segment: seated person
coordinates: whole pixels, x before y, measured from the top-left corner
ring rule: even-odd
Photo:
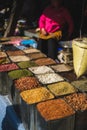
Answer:
[[[62,37],[63,38],[65,34],[63,33],[68,32],[67,35],[67,36],[69,39],[73,31],[73,22],[71,17],[67,9],[62,6],[62,4],[63,0],[51,0],[51,5],[46,8],[43,12],[43,13],[40,18],[39,21],[39,26],[41,34],[39,40],[38,45],[38,49],[42,51],[44,53],[49,57],[55,60],[57,57],[58,42],[57,39],[60,39],[61,35]],[[66,26],[67,25],[69,26]],[[68,30],[65,30],[66,29]]]

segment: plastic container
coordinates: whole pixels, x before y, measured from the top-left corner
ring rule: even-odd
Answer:
[[[76,111],[75,118],[75,126],[74,130],[86,130],[87,128],[87,94],[83,93],[76,93],[69,96],[66,96],[65,99],[68,104]]]
[[[37,106],[37,116],[36,129],[34,130],[74,130],[74,125],[75,113],[74,111],[64,100],[60,99],[55,99],[57,100],[52,100],[40,103]]]
[[[54,97],[46,88],[42,87],[41,88],[37,88],[30,90],[25,91],[20,94],[21,98],[21,111],[22,121],[24,125],[26,130],[36,130],[36,121],[37,123],[36,119],[37,120],[36,116],[37,112],[36,109],[36,105],[39,101],[40,102],[47,100],[55,98]]]

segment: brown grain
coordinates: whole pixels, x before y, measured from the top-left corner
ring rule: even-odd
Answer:
[[[82,110],[80,111],[87,110],[87,94],[80,93],[76,93],[69,96],[66,96],[65,99],[68,103],[68,104],[74,108],[74,110],[78,111]]]
[[[73,109],[63,100],[62,99],[58,99],[56,100],[52,100],[41,103],[38,104],[37,107],[38,110],[44,119],[48,121],[51,120],[55,120],[63,118],[74,114],[75,113]]]
[[[39,87],[40,85],[36,78],[34,77],[23,77],[19,79],[14,81],[15,85],[16,88],[20,91],[28,90]]]

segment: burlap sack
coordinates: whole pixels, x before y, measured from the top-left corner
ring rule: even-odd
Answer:
[[[87,41],[85,41],[82,39],[83,40],[79,39],[75,39],[74,41],[73,39],[72,49],[73,47],[73,59],[74,69],[77,76],[78,77],[79,77],[87,72]]]

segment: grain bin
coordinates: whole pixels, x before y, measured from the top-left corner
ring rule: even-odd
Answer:
[[[36,126],[36,130],[74,130],[74,123],[75,113],[73,109],[62,99],[53,99],[55,100],[46,101],[38,104],[37,107],[37,119]]]
[[[21,103],[20,99],[21,101],[20,94],[20,93],[26,90],[28,90],[40,87],[40,85],[38,81],[35,77],[22,77],[22,78],[14,80],[14,82],[12,83],[14,83],[12,87],[11,85],[11,96],[10,94],[12,101],[13,105],[16,112],[19,116],[21,119],[20,108],[20,101]]]
[[[68,96],[65,97],[66,102],[76,111],[75,118],[75,126],[74,130],[87,130],[87,94],[83,93],[76,93],[72,94]]]
[[[37,121],[36,114],[37,116],[36,105],[39,101],[40,102],[52,99],[55,97],[50,93],[52,92],[48,91],[45,87],[39,87],[41,88],[37,88],[30,90],[24,91],[20,93],[21,99],[21,111],[22,121],[24,125],[26,130],[36,130],[36,123]]]

